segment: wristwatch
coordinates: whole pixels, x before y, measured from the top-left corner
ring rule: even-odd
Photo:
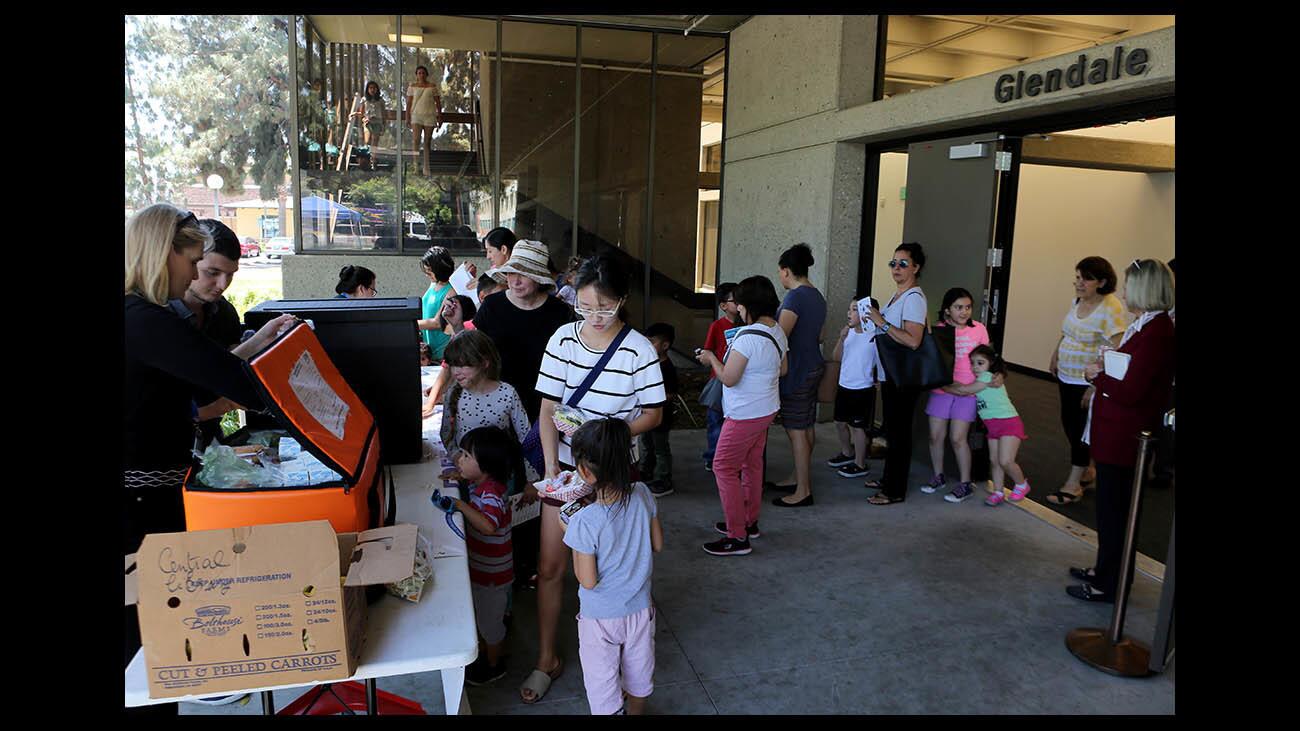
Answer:
[[[880,326],[881,328],[880,332],[883,334],[888,332],[892,325],[887,321]]]

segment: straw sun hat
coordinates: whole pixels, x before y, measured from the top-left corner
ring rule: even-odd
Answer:
[[[546,244],[539,241],[521,239],[515,243],[508,261],[502,266],[489,270],[488,275],[500,282],[505,282],[507,273],[514,273],[530,278],[544,287],[555,288],[555,282],[549,268],[549,252]]]

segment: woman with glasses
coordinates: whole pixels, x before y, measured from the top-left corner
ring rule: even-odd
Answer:
[[[1086,601],[1112,603],[1121,581],[1131,585],[1133,575],[1131,562],[1128,576],[1119,576],[1127,518],[1131,502],[1139,435],[1143,431],[1157,432],[1173,386],[1176,362],[1175,327],[1169,312],[1175,308],[1174,277],[1168,266],[1156,259],[1135,260],[1126,268],[1122,299],[1135,319],[1125,330],[1115,351],[1121,356],[1109,361],[1099,356],[1084,368],[1084,378],[1091,384],[1086,397],[1091,405],[1087,437],[1096,463],[1098,548],[1094,568],[1070,568],[1070,575],[1084,583],[1066,588],[1071,596]]]
[[[338,283],[336,285],[336,298],[374,298],[377,294],[375,273],[367,268],[362,266],[347,265],[340,270]]]
[[[1090,449],[1084,438],[1087,410],[1084,398],[1089,386],[1083,375],[1086,365],[1096,359],[1103,347],[1116,347],[1130,319],[1123,305],[1115,295],[1118,282],[1113,266],[1104,258],[1093,256],[1080,260],[1076,265],[1073,285],[1075,298],[1062,323],[1062,333],[1050,360],[1049,370],[1058,380],[1061,422],[1071,448],[1071,468],[1064,485],[1055,493],[1045,496],[1049,502],[1060,506],[1081,500],[1087,484],[1092,483]]]
[[[780,283],[788,291],[781,303],[778,320],[789,342],[788,371],[780,380],[781,419],[791,445],[794,463],[790,476],[785,483],[773,485],[776,490],[790,490],[794,493],[787,497],[776,497],[772,503],[775,507],[794,508],[814,505],[811,490],[811,457],[815,442],[816,405],[819,384],[825,368],[821,347],[822,331],[827,315],[826,299],[808,280],[808,270],[815,263],[810,247],[802,242],[786,250],[778,260]]]
[[[535,386],[542,399],[538,423],[548,479],[574,467],[569,433],[561,433],[552,419],[560,403],[580,409],[585,419],[610,418],[626,420],[633,437],[659,426],[667,400],[657,351],[649,340],[624,322],[623,307],[630,289],[630,275],[617,260],[600,254],[584,262],[575,276],[578,322],[562,325],[550,335]],[[553,680],[561,674],[564,663],[557,653],[556,636],[569,557],[559,516],[561,502],[542,497],[540,558],[538,564],[539,653],[535,669],[520,688],[522,701],[533,704],[545,696]],[[596,373],[588,390],[573,404],[575,394],[592,373]],[[528,487],[525,496],[537,495],[535,488]]]
[[[928,306],[924,292],[917,283],[925,263],[925,254],[920,243],[903,243],[897,248],[888,264],[897,289],[882,310],[868,309],[868,318],[876,327],[876,338],[886,337],[912,349],[919,347],[925,328]],[[888,505],[905,500],[912,453],[913,419],[921,388],[895,385],[887,374],[882,383],[883,416],[888,446],[882,480],[868,480],[864,486],[880,491],[867,501],[874,505]]]
[[[161,202],[135,213],[125,227],[124,345],[125,349],[123,458],[125,519],[124,554],[136,553],[145,534],[185,531],[182,485],[187,471],[194,465],[192,453],[196,435],[193,396],[199,387],[248,408],[260,409],[264,404],[240,361],[256,353],[293,322],[293,315],[283,315],[270,321],[247,341],[229,351],[207,338],[178,315],[167,303],[183,297],[189,285],[197,278],[197,265],[212,241],[193,214]],[[135,607],[126,607],[125,667],[140,646]]]

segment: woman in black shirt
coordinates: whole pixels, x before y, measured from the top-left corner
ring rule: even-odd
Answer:
[[[502,357],[501,380],[513,386],[523,402],[530,422],[536,422],[542,398],[536,393],[537,378],[545,348],[551,336],[559,326],[574,320],[573,309],[554,296],[554,283],[547,268],[549,254],[545,244],[537,241],[520,240],[516,243],[506,264],[489,272],[493,277],[504,276],[508,287],[503,296],[490,296],[483,300],[474,317],[474,326],[492,339]]]
[[[123,459],[125,512],[124,554],[135,552],[145,534],[185,531],[181,483],[191,465],[195,433],[192,399],[196,387],[206,389],[250,409],[262,409],[262,402],[241,362],[259,351],[294,320],[291,315],[278,316],[236,349],[228,352],[185,322],[168,305],[168,300],[180,298],[197,275],[196,265],[212,240],[192,214],[161,202],[139,211],[127,222],[125,236],[124,346],[125,350]],[[126,662],[130,660],[139,644],[134,612],[128,612]]]

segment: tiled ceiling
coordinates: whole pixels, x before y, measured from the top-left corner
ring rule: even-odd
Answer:
[[[1087,48],[1174,25],[1174,15],[890,15],[888,21],[884,93],[886,97],[918,90],[1064,53]]]

